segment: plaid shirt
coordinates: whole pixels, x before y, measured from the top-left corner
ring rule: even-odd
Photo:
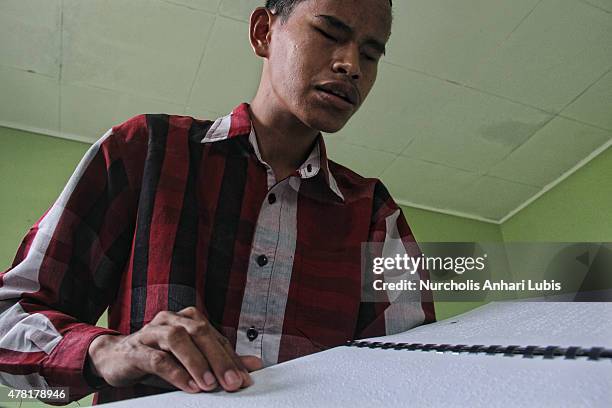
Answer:
[[[173,115],[139,115],[109,130],[85,155],[56,202],[26,234],[11,268],[0,275],[0,380],[14,388],[69,386],[71,401],[95,391],[83,376],[89,343],[98,335],[136,332],[163,310],[177,311],[194,304],[232,343],[239,354],[259,355],[267,366],[342,344],[347,340],[396,333],[435,319],[433,305],[418,293],[406,302],[374,303],[361,300],[361,243],[395,241],[414,244],[414,238],[403,215],[379,180],[362,177],[327,158],[320,134],[309,157],[293,175],[277,183],[271,168],[261,159],[246,103],[214,122]],[[99,389],[95,402],[100,403],[163,392],[147,385],[119,388]],[[93,326],[109,306],[109,329]]]

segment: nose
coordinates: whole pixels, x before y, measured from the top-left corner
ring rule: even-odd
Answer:
[[[346,46],[348,47],[343,47],[342,52],[339,53],[337,59],[333,64],[332,68],[334,72],[346,75],[350,77],[354,80],[358,80],[361,76],[360,65],[360,52],[358,48],[353,46]]]

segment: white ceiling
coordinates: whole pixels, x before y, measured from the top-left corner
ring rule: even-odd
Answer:
[[[381,64],[378,83],[361,111],[341,133],[326,136],[331,157],[366,176],[381,177],[399,203],[500,223],[596,155],[612,143],[612,0],[395,0],[395,21],[388,54]],[[111,126],[142,112],[166,112],[214,119],[255,94],[261,63],[253,55],[248,44],[247,20],[251,10],[265,0],[0,0],[0,124],[78,140],[93,141]]]

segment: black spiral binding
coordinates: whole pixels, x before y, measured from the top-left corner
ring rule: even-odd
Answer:
[[[497,345],[465,345],[408,343],[376,342],[354,340],[346,342],[345,346],[350,347],[388,349],[398,350],[435,352],[442,353],[446,352],[455,353],[481,354],[492,355],[500,355],[511,357],[519,354],[525,358],[532,358],[536,356],[541,356],[545,359],[551,359],[561,357],[571,360],[584,357],[590,360],[599,360],[608,359],[612,362],[612,349],[608,349],[601,347],[584,348],[580,347],[536,346],[531,345],[527,346],[511,345],[507,346]]]

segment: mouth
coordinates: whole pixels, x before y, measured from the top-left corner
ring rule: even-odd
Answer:
[[[351,105],[353,107],[357,105],[359,100],[359,96],[357,91],[354,86],[348,84],[343,82],[339,82],[330,82],[322,84],[315,86],[317,90],[327,94],[344,102]]]

